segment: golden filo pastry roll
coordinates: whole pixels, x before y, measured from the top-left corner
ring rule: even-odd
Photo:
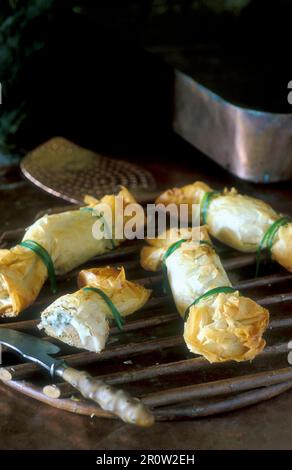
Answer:
[[[225,189],[221,193],[214,191],[206,184],[199,181],[180,188],[174,188],[166,191],[157,198],[156,203],[167,205],[171,203],[176,204],[188,204],[190,216],[192,212],[192,204],[200,204],[202,223],[207,224],[209,233],[215,238],[235,249],[244,252],[255,252],[270,245],[271,258],[292,273],[292,223],[286,218],[274,211],[271,206],[259,199],[245,195],[239,194],[235,188]]]
[[[61,296],[42,312],[41,321],[37,328],[42,329],[50,336],[58,339],[69,345],[95,352],[99,352],[104,349],[109,333],[110,322],[114,320],[122,327],[122,318],[132,314],[142,307],[149,298],[151,291],[136,283],[128,281],[123,267],[119,268],[103,267],[105,268],[95,268],[81,271],[78,277],[79,290],[74,293]]]
[[[115,204],[126,206],[136,201],[126,188],[122,188],[118,195],[106,195],[99,201],[91,197],[86,198],[87,206],[79,210],[75,210],[49,215],[45,215],[32,224],[26,231],[21,243],[37,246],[44,251],[44,255],[54,273],[61,275],[70,271],[93,257],[104,253],[117,247],[124,239],[114,239],[115,231]],[[49,274],[48,267],[41,257],[29,247],[20,244],[10,249],[0,250],[0,316],[15,316],[34,302]],[[107,230],[112,229],[112,237],[95,238],[92,227],[96,224],[104,229],[105,221],[103,215],[105,206],[112,214],[111,222],[112,227],[105,226]],[[127,223],[127,217],[123,217],[123,223]]]
[[[184,338],[187,346],[193,353],[203,355],[209,362],[221,362],[230,360],[239,361],[251,360],[262,351],[265,345],[263,334],[268,324],[270,312],[249,298],[241,295],[232,286],[218,256],[215,251],[208,236],[206,227],[201,227],[201,240],[186,239],[185,233],[182,239],[171,244],[167,247],[164,240],[154,246],[144,247],[141,252],[141,264],[145,269],[156,270],[164,266],[173,297],[179,313],[185,319]]]

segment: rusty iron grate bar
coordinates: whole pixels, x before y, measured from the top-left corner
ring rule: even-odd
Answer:
[[[276,396],[292,388],[292,370],[288,362],[288,344],[292,336],[292,290],[290,286],[292,275],[275,266],[267,268],[268,273],[254,280],[253,273],[255,255],[224,251],[222,259],[225,269],[236,277],[234,284],[241,291],[251,291],[254,299],[271,310],[271,320],[265,336],[267,343],[265,350],[251,363],[232,363],[210,364],[205,358],[189,354],[182,337],[182,322],[170,297],[162,294],[160,274],[147,274],[139,265],[140,242],[132,242],[90,261],[86,266],[111,265],[124,266],[130,278],[153,290],[153,296],[146,306],[126,322],[124,333],[120,333],[114,325],[111,329],[110,339],[104,351],[99,354],[72,348],[54,339],[43,336],[46,340],[55,341],[61,348],[60,356],[73,366],[88,370],[95,376],[101,377],[110,384],[119,385],[140,397],[146,403],[153,408],[156,418],[160,420],[172,420],[206,416],[242,408]],[[48,380],[36,364],[19,362],[9,351],[3,348],[3,364],[10,373],[11,379],[6,385],[24,394],[55,407],[73,412],[104,417],[113,417],[108,413],[103,411],[96,404],[86,401],[69,384],[62,382],[48,385],[50,396],[42,392]],[[55,298],[45,286],[37,302],[16,319],[1,320],[0,328],[12,328],[42,336],[36,327],[40,311]],[[60,291],[58,295],[76,290],[76,274],[83,266],[59,278]],[[0,239],[0,246],[6,248],[18,242],[23,233],[23,228],[3,233]]]

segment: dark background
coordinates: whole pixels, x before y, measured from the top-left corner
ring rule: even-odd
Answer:
[[[288,0],[144,0],[137,1],[99,0],[9,0],[1,0],[0,5],[0,79],[3,90],[0,125],[0,146],[2,155],[20,155],[52,136],[61,135],[83,145],[100,151],[136,153],[137,146],[145,150],[162,146],[171,133],[172,95],[172,68],[164,66],[161,59],[191,74],[198,80],[226,98],[242,105],[279,112],[291,112],[287,100],[287,83],[292,78],[289,46],[292,17],[292,2]]]

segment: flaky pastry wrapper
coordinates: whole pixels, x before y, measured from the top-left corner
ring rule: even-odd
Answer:
[[[105,238],[96,239],[93,234],[93,226],[95,222],[92,210],[74,210],[61,213],[43,216],[27,229],[22,241],[33,240],[42,246],[49,254],[53,262],[56,274],[62,275],[72,270],[93,257],[104,253],[118,246],[123,240],[112,240]],[[27,307],[34,302],[48,276],[47,269],[43,262],[36,253],[25,247],[18,245],[10,249],[0,250],[0,316],[12,317],[16,316]],[[96,214],[105,204],[111,209],[113,216],[112,221],[113,235],[115,221],[114,216],[117,197],[122,198],[123,207],[136,201],[126,188],[122,188],[118,195],[106,195],[99,201],[91,197],[86,197],[87,209],[92,208]],[[128,221],[125,216],[124,222]]]
[[[189,309],[184,329],[184,338],[188,347],[193,353],[202,355],[211,362],[221,362],[230,360],[243,361],[252,359],[261,352],[265,345],[263,334],[268,324],[270,312],[252,300],[235,292],[229,293],[217,293],[209,297],[203,298],[195,305]],[[212,246],[205,227],[201,227],[201,242],[206,241],[210,244],[203,244],[198,241],[188,240],[184,242],[171,254],[165,260],[168,280],[176,306],[181,316],[184,317],[189,306],[199,297],[212,289],[220,287],[231,287],[231,284],[218,256]],[[156,240],[156,246],[144,247],[141,252],[141,265],[146,269],[154,271],[160,269],[163,257],[170,243],[167,247],[164,240]],[[186,239],[185,233],[180,237]]]
[[[206,222],[210,234],[215,238],[235,249],[244,252],[256,252],[264,235],[271,225],[282,217],[274,211],[271,206],[259,199],[239,194],[234,187],[230,190],[225,189],[222,194],[211,199],[210,203],[207,210],[207,217]],[[205,193],[213,191],[209,186],[202,182],[197,182],[180,188],[174,188],[166,191],[157,198],[156,203],[167,205],[171,203],[174,204],[188,204],[190,215],[192,210],[192,204],[201,204]],[[292,223],[288,223],[287,225],[280,227],[276,234],[271,250],[272,258],[289,271],[292,272]]]
[[[113,317],[111,310],[105,301],[98,293],[91,290],[84,290],[83,287],[95,287],[103,291],[113,303],[123,318],[132,314],[145,305],[149,298],[151,291],[136,283],[128,281],[125,274],[124,268],[117,269],[109,267],[82,270],[79,274],[78,279],[78,283],[80,290],[72,294],[68,294],[60,297],[42,312],[40,325],[38,325],[39,329],[44,329],[49,336],[54,337],[72,346],[89,350],[90,351],[99,352],[104,349],[109,333],[109,324]]]

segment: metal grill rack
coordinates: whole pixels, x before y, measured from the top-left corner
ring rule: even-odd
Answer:
[[[292,338],[292,275],[274,265],[263,264],[261,271],[262,277],[254,278],[254,255],[237,253],[218,245],[222,261],[234,285],[243,293],[250,296],[270,310],[271,320],[265,335],[267,344],[265,349],[253,362],[211,364],[202,357],[191,354],[187,349],[182,336],[183,322],[177,313],[171,298],[163,294],[161,274],[148,274],[139,265],[140,242],[128,242],[116,250],[94,259],[65,276],[59,277],[59,291],[57,295],[50,294],[49,286],[45,285],[36,303],[15,319],[0,320],[0,328],[11,328],[42,336],[36,327],[40,312],[58,296],[76,290],[76,274],[81,268],[108,265],[125,267],[128,278],[136,281],[153,290],[152,297],[143,309],[128,318],[123,333],[119,332],[114,325],[111,329],[110,338],[104,351],[99,354],[75,349],[51,338],[46,338],[62,347],[60,355],[72,366],[87,370],[95,376],[102,377],[106,382],[120,387],[139,397],[153,409],[156,420],[174,420],[201,417],[239,409],[276,396],[292,388],[292,368],[288,363],[289,343]],[[17,391],[54,407],[81,414],[100,417],[114,417],[93,403],[84,399],[69,384],[60,382],[53,385],[36,364],[22,362],[9,351],[3,349],[3,366],[9,370],[12,379],[5,384]],[[23,229],[5,232],[0,239],[0,247],[8,247],[18,243],[23,233]],[[42,392],[46,384],[46,393]]]

